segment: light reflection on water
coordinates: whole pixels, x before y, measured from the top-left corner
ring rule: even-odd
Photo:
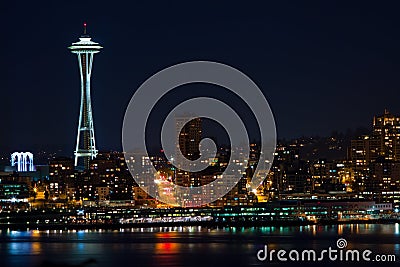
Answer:
[[[345,224],[347,225],[328,226],[317,225],[305,226],[275,227],[228,227],[220,229],[213,229],[201,227],[169,227],[135,228],[113,230],[53,231],[0,231],[0,266],[14,266],[39,267],[46,260],[57,263],[78,264],[90,258],[97,259],[97,264],[92,266],[115,266],[130,261],[135,262],[134,266],[232,266],[266,265],[256,260],[255,253],[267,243],[270,249],[289,249],[298,248],[319,250],[334,245],[338,237],[345,237],[349,244],[349,248],[370,249],[400,255],[399,224]]]

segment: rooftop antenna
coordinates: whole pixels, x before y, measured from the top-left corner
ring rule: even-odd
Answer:
[[[87,33],[87,23],[85,22],[83,23],[84,29],[84,35],[88,34]]]

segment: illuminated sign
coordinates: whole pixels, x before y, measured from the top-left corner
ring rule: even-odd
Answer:
[[[17,167],[17,171],[22,172],[35,171],[33,163],[33,154],[29,152],[15,152],[11,154],[11,166],[15,166]]]

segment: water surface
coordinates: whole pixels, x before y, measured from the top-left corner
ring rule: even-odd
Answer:
[[[78,266],[83,262],[91,259],[92,263],[85,266],[113,266],[117,267],[124,266],[211,266],[284,266],[293,265],[310,266],[310,263],[303,263],[261,262],[257,260],[256,253],[267,244],[270,249],[310,249],[321,250],[330,246],[336,248],[336,240],[341,237],[346,239],[348,243],[348,249],[371,249],[374,253],[395,254],[400,260],[400,235],[399,224],[349,224],[347,225],[322,226],[263,227],[249,228],[238,228],[232,227],[216,229],[212,229],[201,227],[167,227],[110,230],[62,231],[58,230],[42,231],[33,230],[27,231],[18,231],[2,230],[0,234],[0,266],[22,266],[26,267],[55,266]],[[375,263],[370,266],[400,266],[398,262],[394,264]],[[353,263],[345,263],[345,266],[365,266],[369,264]],[[323,265],[337,266],[342,264],[337,262],[327,262]]]

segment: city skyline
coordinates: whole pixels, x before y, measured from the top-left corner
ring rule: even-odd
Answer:
[[[264,173],[270,192],[303,193],[315,193],[327,190],[353,192],[361,192],[360,198],[371,197],[383,190],[391,190],[400,186],[400,167],[399,163],[400,147],[400,116],[396,116],[385,110],[382,114],[374,116],[369,130],[357,135],[345,135],[340,133],[324,138],[306,137],[278,142],[274,153],[275,157],[272,166],[268,173]],[[0,173],[5,180],[24,179],[28,178],[32,181],[61,183],[56,191],[50,190],[51,195],[59,196],[63,183],[74,183],[74,179],[83,178],[87,186],[92,187],[107,182],[107,188],[115,183],[119,184],[118,188],[128,189],[132,182],[140,184],[144,181],[139,176],[147,177],[164,182],[171,182],[188,186],[197,186],[208,183],[213,180],[225,170],[232,153],[231,146],[218,146],[215,159],[207,158],[209,168],[199,171],[186,172],[181,170],[179,164],[172,162],[162,152],[146,154],[140,151],[129,153],[117,151],[100,151],[99,156],[90,161],[88,168],[76,168],[73,157],[55,155],[46,159],[41,158],[38,164],[38,158],[32,159],[37,156],[29,152],[15,152],[11,154],[11,163],[7,158],[0,167]],[[183,155],[191,159],[199,157],[197,144],[202,130],[201,119],[196,119],[185,125],[178,137]],[[251,143],[249,157],[247,163],[247,170],[236,175],[245,175],[250,180],[254,171],[253,167],[259,164],[259,154],[260,144]],[[245,179],[238,182],[238,189],[249,192],[246,185],[249,181]],[[181,128],[182,122],[188,117],[178,117],[175,121],[177,129]],[[110,176],[110,172],[116,172],[116,180],[112,181],[114,174]],[[100,182],[99,177],[110,177]],[[129,175],[128,166],[133,172]],[[263,186],[256,190],[262,192]],[[96,174],[97,170],[104,173]],[[376,182],[383,179],[384,183]],[[368,190],[374,190],[373,195]],[[281,178],[284,184],[280,184]]]
[[[236,161],[234,168],[227,172],[229,159],[235,151],[227,147],[218,147],[217,153],[214,159],[208,158],[208,168],[198,172],[185,171],[162,155],[149,155],[141,153],[107,152],[100,152],[98,156],[89,162],[89,167],[85,169],[74,167],[74,158],[62,157],[51,158],[45,165],[34,165],[34,155],[30,153],[12,153],[12,166],[4,166],[0,171],[0,195],[6,210],[15,208],[40,210],[50,207],[58,207],[62,209],[73,207],[97,208],[122,206],[134,209],[143,207],[161,209],[170,209],[178,205],[182,207],[223,208],[246,206],[251,211],[251,205],[263,209],[264,205],[281,206],[280,201],[303,201],[314,205],[316,200],[328,203],[348,203],[350,209],[355,202],[371,205],[373,210],[382,210],[374,206],[379,204],[389,211],[398,212],[400,200],[400,116],[395,116],[385,110],[383,114],[374,116],[372,126],[369,132],[346,141],[344,136],[333,136],[326,139],[317,140],[306,138],[278,144],[274,153],[275,158],[269,171],[261,173],[263,180],[256,189],[248,186],[255,176],[255,166],[260,165],[260,144],[250,143],[250,153],[243,171],[241,161]],[[200,118],[186,125],[180,132],[179,143],[185,143],[182,153],[188,157],[195,156],[197,149],[190,143],[199,141],[199,134],[202,128]],[[174,193],[170,187],[174,184],[197,190],[196,199],[191,199],[189,194]],[[226,175],[239,178],[231,189],[222,179]],[[332,157],[327,151],[336,152],[347,152],[347,156]],[[178,130],[182,125],[185,117],[175,120]],[[324,215],[317,212],[316,216],[321,220],[330,219]],[[355,219],[365,218],[361,209]],[[204,204],[198,204],[208,197],[213,200]],[[296,213],[292,213],[289,220],[297,220]],[[334,218],[340,220],[342,215],[333,213]],[[314,217],[306,216],[308,221],[315,221]],[[203,188],[213,182],[215,187]],[[307,149],[311,154],[305,153]]]
[[[397,267],[400,260],[400,36],[400,2],[261,1],[257,2],[229,1],[72,1],[5,1],[0,7],[0,23],[2,30],[0,77],[0,124],[0,266],[46,267],[51,266],[218,266],[313,265],[341,266],[352,265],[374,266],[379,263]]]
[[[282,149],[287,153],[300,160],[299,147],[309,145],[298,139],[295,144],[286,143],[281,145],[275,150],[275,124],[272,113],[269,117],[263,117],[267,120],[272,120],[272,124],[263,127],[273,129],[270,136],[266,132],[260,133],[266,129],[254,128],[256,123],[256,127],[261,127],[259,117],[256,115],[264,112],[260,109],[255,112],[254,104],[259,102],[252,102],[240,95],[239,91],[235,91],[217,80],[209,80],[202,78],[195,79],[196,83],[192,84],[186,80],[182,80],[174,90],[168,91],[165,95],[161,94],[159,99],[155,98],[154,106],[148,113],[144,127],[145,133],[142,133],[142,129],[140,125],[143,118],[147,109],[146,103],[147,99],[153,100],[152,94],[158,95],[159,88],[153,83],[148,83],[150,86],[139,88],[138,95],[142,95],[144,91],[147,95],[138,102],[133,102],[136,109],[132,110],[128,107],[127,112],[131,110],[130,112],[141,119],[133,121],[131,117],[125,115],[125,119],[130,118],[129,122],[134,121],[132,128],[126,129],[134,129],[139,131],[139,136],[131,134],[136,132],[129,131],[123,134],[136,142],[143,136],[145,144],[143,148],[148,150],[146,155],[147,159],[142,156],[138,157],[141,151],[134,151],[134,146],[130,145],[130,149],[122,151],[126,161],[127,167],[121,162],[122,165],[115,167],[119,170],[125,170],[122,175],[128,180],[125,172],[128,168],[136,183],[144,188],[151,187],[153,191],[162,190],[169,198],[173,195],[170,190],[163,185],[161,189],[157,187],[159,183],[170,182],[190,188],[194,187],[193,191],[197,190],[194,194],[194,199],[186,199],[187,193],[180,192],[181,196],[174,196],[183,206],[192,205],[198,201],[197,196],[205,194],[202,190],[214,192],[214,187],[198,189],[198,186],[203,187],[203,183],[206,181],[214,180],[216,185],[221,186],[216,192],[225,186],[228,191],[233,190],[237,182],[231,185],[223,181],[215,180],[219,174],[221,179],[226,176],[239,179],[246,178],[247,188],[241,193],[241,189],[236,189],[238,190],[235,194],[243,194],[248,201],[252,202],[253,198],[252,194],[254,190],[259,191],[260,185],[264,190],[281,191],[283,187],[287,192],[299,190],[299,193],[309,193],[314,191],[314,186],[328,188],[327,186],[334,188],[338,188],[339,192],[345,189],[347,193],[355,191],[363,194],[366,187],[368,195],[370,190],[380,189],[376,185],[368,184],[368,179],[370,179],[370,168],[375,168],[379,171],[379,164],[392,164],[392,160],[397,161],[400,144],[398,140],[400,136],[397,124],[399,119],[392,115],[385,108],[383,116],[374,117],[373,122],[373,134],[360,136],[346,136],[352,139],[350,145],[345,143],[347,141],[337,139],[338,135],[329,137],[333,140],[333,149],[329,148],[329,150],[335,150],[343,152],[343,147],[347,146],[348,153],[346,157],[342,156],[333,160],[349,160],[353,164],[351,167],[351,178],[341,178],[337,177],[326,185],[321,182],[314,183],[314,178],[310,178],[310,174],[306,170],[315,160],[310,160],[306,158],[300,159],[305,162],[296,162],[298,165],[295,173],[290,173],[291,166],[286,171],[290,174],[281,171],[279,166],[273,166],[277,161],[279,165],[280,158],[273,162],[273,155],[279,156]],[[81,85],[81,97],[77,136],[76,141],[76,148],[74,151],[74,164],[75,168],[71,169],[71,173],[61,178],[60,187],[67,187],[51,193],[47,188],[46,181],[44,184],[45,191],[57,198],[60,194],[66,196],[66,199],[79,197],[80,201],[85,198],[89,199],[96,194],[87,190],[87,185],[94,190],[103,187],[99,185],[108,179],[100,180],[91,177],[95,174],[89,172],[97,169],[99,167],[95,160],[98,153],[95,142],[94,131],[94,126],[91,91],[92,71],[94,54],[99,52],[103,47],[98,43],[91,40],[90,34],[87,30],[87,23],[83,22],[83,34],[79,37],[79,41],[74,43],[67,48],[73,53],[78,55],[79,68]],[[207,171],[194,174],[194,169],[189,171],[186,167],[196,166],[201,163],[192,163],[202,156],[198,147],[201,139],[208,136],[211,138],[219,138],[223,136],[214,136],[211,130],[220,128],[223,123],[219,122],[220,126],[214,125],[206,127],[204,125],[209,119],[214,120],[215,118],[205,113],[204,118],[198,118],[189,122],[184,127],[182,118],[175,117],[175,127],[178,127],[173,131],[176,135],[168,142],[168,146],[175,146],[174,151],[179,148],[185,157],[193,161],[190,165],[187,161],[184,165],[174,165],[175,161],[181,162],[176,152],[174,155],[167,155],[165,143],[160,147],[158,143],[158,134],[163,121],[167,121],[166,117],[174,106],[189,99],[195,99],[200,96],[213,97],[222,101],[233,107],[234,112],[239,115],[241,122],[247,129],[247,141],[252,140],[251,148],[253,152],[253,157],[243,156],[249,153],[239,147],[236,147],[239,143],[232,144],[231,136],[229,136],[231,144],[223,144],[216,142],[215,146],[219,154],[216,152],[211,156],[207,156],[201,159],[203,163],[207,162],[210,168],[213,164],[212,172]],[[226,72],[221,72],[221,66],[230,70],[233,68],[223,64],[208,62],[210,63],[201,63],[197,66],[204,66],[202,73],[207,71],[214,67],[213,72],[218,73],[218,80],[223,81],[228,79],[232,79],[233,76],[224,76]],[[82,177],[86,183],[79,185],[72,183],[79,187],[74,196],[68,196],[65,189],[71,185],[71,181],[65,182],[72,177]],[[142,164],[143,170],[139,171],[136,165],[141,162],[149,162],[162,162],[162,167],[168,169],[165,174],[160,174],[160,169],[149,170],[149,164]],[[226,163],[219,162],[218,157],[225,158],[227,152],[232,158],[233,151],[241,151],[238,155],[239,157],[233,160],[234,164],[226,166]],[[266,137],[274,139],[270,144],[271,147],[270,151],[265,150],[265,145],[268,141],[264,139],[260,144],[258,138]],[[112,158],[117,157],[121,161],[122,154],[116,154],[105,152],[99,157]],[[60,156],[68,156],[65,151],[53,157],[47,157],[46,161],[52,162],[57,161]],[[230,115],[224,120],[232,123],[232,114],[225,113],[220,110],[214,110],[213,112],[220,115],[225,114]],[[249,85],[246,83],[239,83],[242,81],[237,79],[234,85],[242,90]],[[276,175],[277,172],[280,175],[272,177],[271,184],[261,185],[265,179],[271,175]],[[256,183],[253,189],[252,180],[253,176],[263,176],[261,181]],[[184,112],[188,114],[195,109],[195,105],[193,101]],[[262,92],[252,91],[247,90],[246,93],[252,92],[256,98],[263,98]],[[197,106],[197,112],[201,113],[204,109],[206,101]],[[125,189],[126,196],[133,195],[127,198],[129,199],[135,194],[128,188],[130,185]],[[52,180],[51,170],[48,176],[40,176],[39,180],[46,179]],[[285,145],[298,147],[296,151],[286,150]],[[397,177],[388,179],[389,183],[393,180],[394,182],[393,186],[397,187]],[[196,66],[193,63],[188,65],[182,64],[177,64],[183,68]],[[151,151],[152,146],[161,152],[160,156]],[[316,161],[318,165],[324,164],[323,156]],[[351,180],[352,188],[347,183],[345,188],[343,186],[346,179]],[[298,106],[293,107],[292,112],[301,107],[302,102],[298,101]],[[268,167],[259,174],[258,169],[262,165]],[[155,197],[158,193],[153,194],[144,189],[151,197]],[[165,77],[173,76],[175,72],[171,71]],[[225,171],[226,168],[230,170],[230,174],[220,173]],[[339,169],[335,169],[335,171],[347,172],[349,170]],[[209,102],[207,110],[211,110],[213,106]],[[263,103],[266,109],[269,109],[268,102]],[[15,152],[12,156],[12,164],[14,167],[14,158]],[[268,171],[271,166],[276,168],[270,172]],[[168,87],[168,80],[162,80],[163,84],[167,83]],[[378,129],[376,125],[380,122],[382,125]],[[388,128],[390,124],[396,126],[395,128]],[[270,158],[266,159],[262,159],[264,154]],[[183,114],[176,113],[175,116],[183,116]],[[233,129],[233,134],[240,129]],[[195,72],[201,69],[190,69]],[[259,160],[263,160],[261,164],[257,164]],[[175,201],[167,202],[168,204],[175,203]],[[385,162],[380,162],[382,156]],[[259,193],[264,196],[265,191]],[[390,142],[386,145],[388,137]],[[293,163],[290,158],[289,165]],[[190,76],[190,72],[184,74]],[[180,133],[179,127],[183,127]],[[352,140],[357,138],[362,138],[359,140]],[[65,157],[61,160],[65,163]],[[149,183],[143,179],[149,179]],[[107,183],[107,189],[111,185]],[[216,196],[214,200],[220,200]],[[395,171],[397,166],[393,165]],[[172,169],[174,174],[170,175]],[[32,160],[33,155],[29,154]],[[239,163],[239,158],[243,161]],[[113,190],[109,190],[111,195]],[[149,142],[148,138],[153,139]],[[79,161],[80,157],[84,160]],[[376,163],[376,166],[370,165]],[[55,167],[59,164],[53,164]],[[288,176],[284,178],[283,174]],[[161,85],[160,89],[164,90]],[[39,162],[43,161],[42,157]],[[362,165],[359,161],[363,161]],[[380,173],[378,176],[382,178]],[[236,121],[236,124],[241,124]],[[19,151],[19,148],[14,149]],[[34,169],[30,168],[31,172]],[[25,151],[30,149],[28,147]],[[112,168],[107,170],[114,170]],[[138,180],[134,177],[137,176]],[[139,143],[143,142],[139,140]],[[58,136],[53,137],[58,138]],[[282,157],[288,159],[284,156]]]
[[[327,135],[333,130],[344,131],[349,128],[368,127],[371,116],[386,108],[396,114],[400,113],[395,97],[381,98],[376,96],[384,90],[389,95],[395,94],[399,85],[395,74],[399,72],[397,45],[400,40],[395,30],[398,23],[397,17],[388,10],[367,3],[360,7],[350,6],[344,11],[340,5],[321,4],[313,6],[296,6],[266,5],[259,9],[242,10],[233,5],[225,13],[220,5],[209,11],[210,19],[205,21],[200,10],[191,18],[171,10],[172,14],[185,16],[186,24],[179,23],[181,17],[159,15],[152,17],[151,23],[145,24],[140,18],[150,12],[147,5],[129,6],[145,12],[136,19],[130,20],[116,15],[112,7],[107,18],[96,15],[104,13],[104,9],[83,3],[81,8],[88,11],[86,15],[78,14],[66,17],[69,7],[62,11],[55,11],[47,16],[32,17],[28,11],[46,12],[47,8],[35,5],[17,14],[18,6],[7,2],[8,11],[3,14],[2,21],[13,15],[20,19],[7,20],[17,25],[22,24],[17,35],[9,28],[5,28],[9,43],[2,43],[3,50],[10,51],[3,59],[7,68],[2,71],[2,93],[5,99],[18,99],[18,108],[13,108],[13,101],[6,101],[1,110],[7,130],[1,133],[0,150],[29,150],[36,144],[73,151],[74,141],[71,137],[76,126],[77,111],[79,107],[79,93],[75,89],[79,84],[75,62],[64,48],[74,36],[79,37],[83,21],[88,21],[88,33],[93,33],[98,41],[108,47],[96,60],[93,97],[96,134],[100,150],[121,150],[120,134],[123,115],[127,102],[137,87],[147,78],[164,67],[196,58],[214,60],[230,64],[244,71],[259,84],[270,103],[276,118],[278,137],[287,138],[305,135]],[[18,36],[24,36],[32,45],[22,53],[12,53],[17,49],[22,52]],[[39,45],[44,37],[53,41],[43,54],[33,52],[42,51]],[[221,30],[221,36],[216,36],[216,31],[206,32],[214,26]],[[54,62],[58,62],[57,68],[48,68]],[[27,17],[33,20],[29,25],[25,24]],[[28,64],[11,64],[15,62],[32,62]],[[154,39],[168,41],[154,43]],[[115,72],[114,66],[119,66],[119,72]],[[241,18],[238,25],[235,15]],[[24,118],[23,123],[14,118]],[[129,43],[130,49],[123,49]],[[13,83],[17,76],[18,83]]]
[[[370,120],[370,124],[365,127],[360,127],[352,129],[349,128],[344,131],[338,131],[334,129],[331,130],[330,134],[326,135],[304,135],[296,137],[286,138],[278,138],[277,140],[278,144],[288,144],[302,140],[314,140],[317,142],[323,140],[328,140],[332,138],[340,137],[345,138],[345,141],[362,138],[364,136],[369,134],[372,126],[376,117],[382,116],[388,113],[397,116],[386,109],[379,113],[375,114]],[[65,147],[57,145],[50,146],[36,145],[38,146],[33,146],[29,149],[22,149],[23,150],[28,150],[33,153],[39,155],[40,164],[43,164],[52,158],[59,157],[75,158],[73,151],[66,150]],[[0,150],[2,158],[0,158],[3,162],[10,162],[9,156],[15,151],[19,151],[20,149],[10,147],[5,150]],[[164,152],[159,150],[157,144],[153,147],[149,147],[149,153],[152,155],[157,155]],[[98,151],[98,153],[119,152],[123,152],[122,150],[114,149],[103,149]],[[229,147],[228,143],[223,142],[217,144],[222,147]],[[336,156],[328,153],[327,157],[331,158]],[[251,143],[256,144],[259,142],[253,139]],[[210,136],[213,138],[217,138],[217,136]],[[345,153],[341,158],[345,158]],[[210,125],[216,124],[214,123]],[[350,146],[349,142],[348,146]]]

